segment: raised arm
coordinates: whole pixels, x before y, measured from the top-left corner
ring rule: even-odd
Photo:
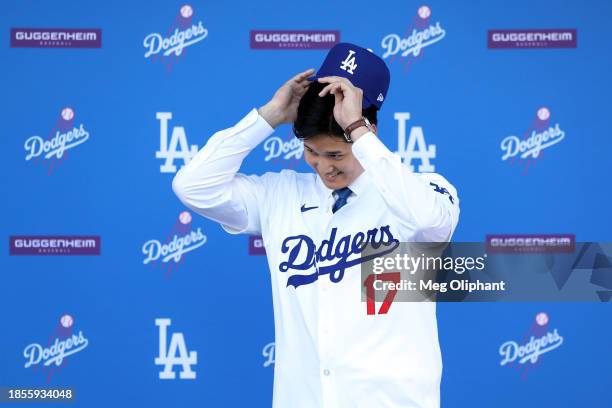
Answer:
[[[359,127],[352,131],[350,136],[354,142],[351,150],[364,169],[369,173],[392,213],[398,220],[405,236],[414,237],[417,241],[432,242],[444,242],[450,240],[458,222],[459,214],[459,200],[455,188],[442,176],[432,173],[413,173],[408,167],[403,165],[399,156],[391,152],[376,136],[365,127]],[[323,96],[329,93],[335,96],[334,116],[339,125],[344,129],[361,118],[363,92],[344,77],[331,76],[318,79],[319,81],[328,84],[318,95]]]
[[[280,87],[269,102],[257,110],[254,109],[235,126],[215,133],[193,159],[176,174],[172,184],[173,191],[184,204],[197,213],[222,224],[227,231],[233,233],[247,232],[252,233],[261,232],[257,200],[274,178],[274,174],[268,173],[263,176],[246,176],[238,173],[243,160],[260,142],[273,133],[275,127],[282,123],[293,123],[297,114],[297,107],[309,84],[306,78],[313,74],[313,70],[308,70],[296,75]]]

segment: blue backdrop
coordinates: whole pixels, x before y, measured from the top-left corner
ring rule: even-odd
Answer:
[[[320,65],[327,51],[315,37],[280,37],[281,44],[264,42],[277,37],[255,34],[264,30],[323,31],[334,41],[354,42],[384,56],[384,38],[392,34],[405,39],[428,30],[430,45],[385,57],[391,71],[391,86],[379,119],[379,137],[417,170],[427,163],[457,187],[463,211],[453,240],[482,242],[487,234],[575,234],[577,241],[610,241],[611,221],[609,94],[611,89],[612,53],[609,44],[612,3],[603,0],[586,2],[549,0],[389,2],[339,1],[296,3],[275,0],[262,2],[221,2],[133,1],[9,1],[1,4],[0,29],[2,144],[2,207],[0,225],[8,247],[1,255],[0,308],[0,386],[73,386],[77,392],[76,406],[229,406],[270,407],[273,372],[269,345],[274,339],[271,292],[266,257],[249,254],[249,237],[224,234],[219,226],[194,214],[192,221],[170,188],[174,172],[216,131],[233,125],[253,107],[262,106],[282,83],[297,72]],[[513,304],[438,304],[439,331],[443,357],[442,407],[609,406],[612,383],[612,333],[610,304],[517,303]],[[242,171],[255,174],[287,168],[308,171],[286,125],[248,157]],[[100,255],[15,255],[11,236],[99,236]],[[533,362],[501,366],[500,346],[508,340],[526,344],[538,312],[549,317],[546,327],[563,335],[563,344]],[[171,318],[168,334],[183,333],[187,350],[197,352],[196,379],[179,379],[180,366],[173,367],[177,379],[160,379],[160,332],[155,319]],[[487,46],[488,31],[506,29],[576,29],[577,44],[566,48],[548,48],[544,44],[519,44],[519,48],[492,49]],[[44,39],[32,48],[10,42],[17,29],[100,29],[101,45],[85,49]],[[550,128],[559,130],[537,157],[503,159],[502,141],[512,135],[523,141]],[[157,248],[200,229],[199,248],[171,259],[147,261],[146,248]],[[65,347],[76,352],[45,367],[45,358],[28,366],[27,346],[47,348],[81,333],[83,339]],[[191,44],[165,57],[161,51],[145,57],[156,41],[188,30]],[[69,131],[80,126],[72,147],[54,156],[37,155],[36,143],[70,138]]]

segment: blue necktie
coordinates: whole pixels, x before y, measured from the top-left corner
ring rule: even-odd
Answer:
[[[347,187],[340,189],[334,191],[337,197],[337,199],[334,204],[332,208],[333,213],[337,212],[337,211],[345,205],[346,205],[348,197],[352,194],[352,191]]]

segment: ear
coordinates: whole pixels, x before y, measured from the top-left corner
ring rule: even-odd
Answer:
[[[371,124],[371,125],[373,129],[375,134],[379,133],[377,131],[377,125],[375,124]]]

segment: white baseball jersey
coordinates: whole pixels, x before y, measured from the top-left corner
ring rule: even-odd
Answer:
[[[365,134],[352,145],[352,151],[365,170],[349,187],[353,192],[345,206],[333,214],[334,194],[316,174],[305,174],[287,170],[256,176],[247,176],[237,173],[245,156],[274,131],[255,109],[233,127],[216,133],[189,163],[179,171],[173,182],[173,189],[182,202],[194,211],[221,224],[230,233],[262,234],[270,268],[275,321],[276,353],[273,406],[277,408],[438,407],[442,365],[437,333],[435,302],[394,302],[386,314],[367,314],[366,303],[362,301],[362,282],[359,264],[361,243],[387,243],[394,241],[449,241],[460,216],[456,191],[444,178],[436,174],[414,174],[372,133]]]

